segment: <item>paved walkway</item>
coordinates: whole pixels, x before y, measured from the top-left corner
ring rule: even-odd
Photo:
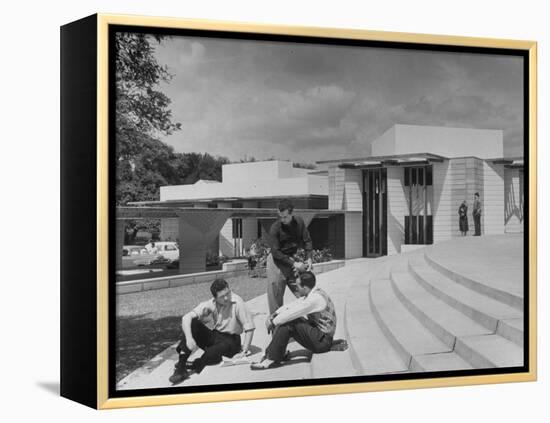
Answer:
[[[180,386],[212,385],[213,384],[310,379],[314,377],[310,361],[311,355],[306,353],[298,343],[292,341],[289,345],[289,349],[295,356],[289,364],[278,368],[261,371],[252,371],[247,364],[222,367],[224,365],[206,367],[200,375],[193,375]],[[368,275],[377,274],[388,274],[390,260],[385,257],[378,259],[358,259],[348,261],[343,268],[316,276],[318,285],[330,295],[333,300],[338,311],[339,320],[335,339],[344,338],[343,321],[345,302],[352,284],[358,281],[368,282]],[[169,348],[154,358],[146,365],[132,373],[118,383],[118,389],[135,389],[169,387],[171,386],[168,380],[177,359],[176,342]],[[253,315],[256,328],[252,345],[252,354],[249,358],[250,362],[259,361],[270,338],[265,329],[265,320],[267,316],[267,301],[266,294],[246,302]],[[292,294],[286,289],[285,298],[285,303],[294,300]],[[340,365],[338,369],[338,375],[345,376],[346,370]],[[349,364],[346,375],[352,376],[356,374]],[[337,355],[343,353],[333,352]]]
[[[294,342],[289,345],[293,360],[281,367],[263,371],[251,371],[248,364],[208,366],[200,375],[193,375],[178,386],[217,385],[252,382],[279,381],[354,376],[361,374],[373,374],[418,371],[420,364],[414,368],[408,367],[407,360],[401,360],[395,356],[395,344],[386,341],[388,334],[380,330],[370,309],[369,296],[371,281],[390,280],[390,273],[408,272],[409,260],[413,262],[429,253],[453,270],[465,272],[471,277],[493,285],[498,284],[499,289],[518,293],[522,287],[523,273],[522,237],[506,235],[500,236],[458,239],[404,254],[373,259],[361,259],[349,260],[343,268],[317,276],[318,285],[330,295],[336,306],[338,322],[335,338],[349,341],[350,349],[343,352],[332,351],[328,353],[311,356]],[[171,387],[168,379],[172,372],[177,358],[176,343],[117,384],[118,390]],[[267,307],[266,295],[262,295],[247,302],[254,317],[256,329],[252,345],[252,354],[249,358],[250,362],[259,361],[270,339],[264,325]],[[284,302],[293,300],[292,295],[287,291]],[[408,318],[399,325],[407,325]]]

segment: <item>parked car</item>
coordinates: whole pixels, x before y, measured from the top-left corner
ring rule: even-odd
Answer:
[[[148,266],[154,266],[152,267],[170,265],[179,261],[179,250],[176,242],[162,241],[157,241],[153,250],[150,243],[144,246],[132,245],[123,246],[122,268],[124,269]]]
[[[125,245],[127,246],[123,246],[123,257],[140,255],[146,253],[146,249],[142,246],[136,245]]]
[[[155,242],[155,246],[157,250],[157,255],[161,256],[165,259],[170,263],[174,261],[179,260],[179,252],[178,243],[171,241],[158,241],[160,242]]]

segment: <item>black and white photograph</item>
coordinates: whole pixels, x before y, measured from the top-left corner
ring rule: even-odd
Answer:
[[[424,46],[402,43],[239,34],[173,30],[157,31],[119,26],[110,33],[112,117],[109,139],[112,147],[114,249],[110,254],[114,328],[112,385],[118,395],[156,388],[169,392],[198,392],[205,387],[222,390],[238,386],[277,387],[524,372],[528,367],[527,269],[525,263],[528,228],[528,146],[526,114],[526,55],[518,50]]]

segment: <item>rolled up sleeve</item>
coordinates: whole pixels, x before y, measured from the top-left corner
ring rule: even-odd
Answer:
[[[236,314],[239,321],[244,331],[249,331],[255,329],[255,325],[253,321],[252,316],[248,308],[242,299],[239,298],[236,302]]]
[[[304,299],[302,298],[298,299],[291,303],[286,307],[278,310],[274,319],[273,320],[273,324],[280,325],[302,317],[306,317],[308,314],[321,311],[326,307],[326,302],[323,297],[317,294],[313,294]]]
[[[210,300],[198,304],[198,305],[191,311],[195,313],[198,319],[203,319],[210,315],[213,311],[212,306],[212,301]]]

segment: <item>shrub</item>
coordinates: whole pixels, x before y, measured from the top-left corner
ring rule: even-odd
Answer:
[[[325,248],[321,249],[314,249],[312,252],[312,263],[321,263],[330,261],[333,259],[332,254],[329,248]],[[295,260],[303,261],[307,261],[307,256],[305,250],[300,248],[294,256]]]

